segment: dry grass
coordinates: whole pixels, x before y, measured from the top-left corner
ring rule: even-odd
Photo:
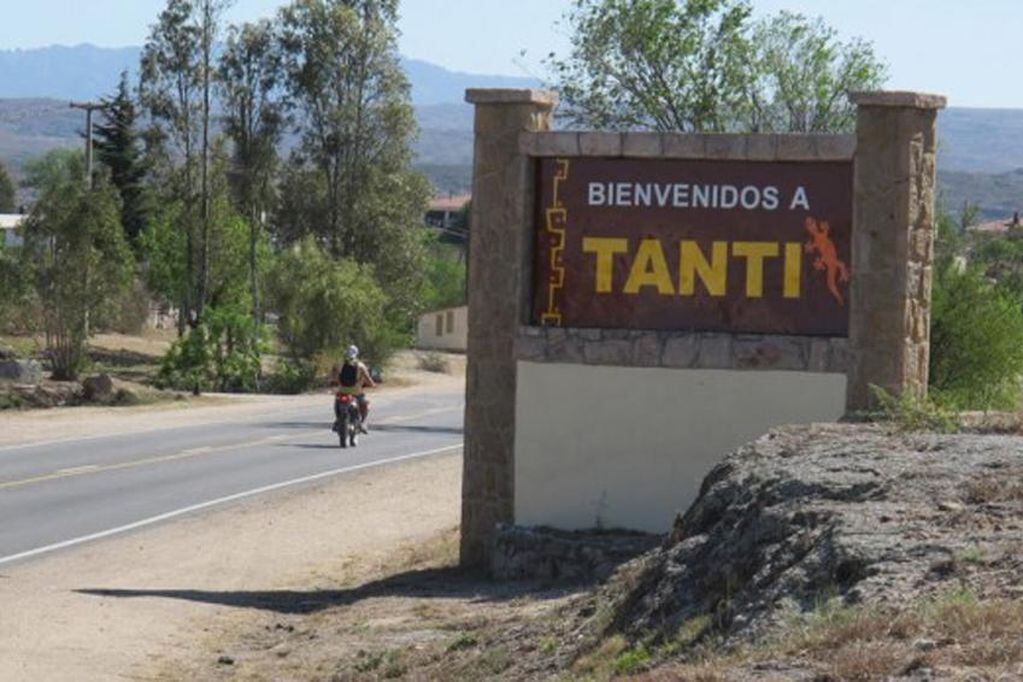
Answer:
[[[1023,501],[1023,469],[1002,472],[997,475],[982,476],[971,481],[965,486],[963,500],[970,504],[981,504],[1015,502]]]
[[[723,649],[715,638],[713,618],[696,618],[681,625],[672,642],[634,641],[615,634],[586,646],[580,638],[580,624],[594,622],[595,612],[583,617],[581,607],[590,601],[567,593],[554,594],[518,585],[496,584],[456,571],[458,533],[453,529],[422,544],[409,545],[393,553],[346,568],[345,573],[376,584],[348,604],[306,616],[276,617],[265,628],[230,637],[222,646],[245,659],[246,667],[215,671],[220,679],[370,679],[488,680],[493,679],[566,679],[605,680],[627,676],[645,680],[684,680],[700,682],[802,678],[857,681],[897,677],[917,669],[931,669],[942,679],[1020,679],[1023,671],[1023,600],[982,600],[969,592],[959,592],[900,608],[848,607],[825,601],[813,612],[794,619],[769,639],[737,649]],[[289,624],[285,634],[277,623]],[[210,667],[196,671],[208,675]]]
[[[983,679],[1019,675],[1023,670],[1023,600],[980,600],[964,591],[901,609],[852,608],[824,606],[817,612],[795,622],[784,632],[772,640],[739,652],[717,657],[704,651],[701,660],[691,665],[670,665],[662,669],[665,674],[678,675],[680,679],[742,679],[743,673],[767,662],[784,662],[825,679],[856,681],[874,680],[903,675],[915,669],[940,670],[953,677],[979,675]]]
[[[419,354],[418,363],[419,368],[425,371],[437,373],[450,373],[450,366],[447,357],[439,352],[429,351]]]

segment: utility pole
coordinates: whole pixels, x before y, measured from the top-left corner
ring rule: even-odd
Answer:
[[[86,143],[86,188],[91,191],[94,187],[93,166],[93,129],[92,125],[93,111],[105,109],[107,105],[102,103],[92,102],[70,102],[70,108],[86,110],[86,129],[85,133]],[[85,335],[88,339],[91,319],[90,311],[86,309],[84,323]],[[88,273],[86,273],[86,279],[88,279]]]
[[[91,190],[93,187],[93,148],[92,125],[93,111],[105,109],[107,105],[103,103],[93,102],[70,102],[70,108],[86,110],[86,131],[85,135],[86,139],[86,187]]]

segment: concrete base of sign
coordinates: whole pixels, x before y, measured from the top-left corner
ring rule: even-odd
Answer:
[[[795,371],[689,370],[519,362],[517,368],[515,451],[515,522],[520,525],[546,525],[564,529],[623,528],[666,533],[676,512],[684,510],[696,498],[701,480],[724,455],[778,425],[836,420],[845,412],[846,375]]]

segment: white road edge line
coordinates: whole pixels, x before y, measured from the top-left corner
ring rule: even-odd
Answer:
[[[463,443],[367,463],[340,468],[264,486],[171,511],[121,526],[0,558],[1,565],[71,547],[120,534],[219,505],[257,495],[342,474],[429,456],[463,448]]]

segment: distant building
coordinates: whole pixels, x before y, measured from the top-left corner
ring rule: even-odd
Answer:
[[[468,315],[467,305],[430,312],[420,316],[416,336],[416,348],[434,350],[447,350],[464,352],[467,348]]]
[[[1011,218],[1004,219],[977,224],[970,227],[969,230],[975,232],[993,234],[1007,234],[1011,236],[1023,236],[1023,223],[1021,220],[1020,214],[1017,210]]]
[[[16,229],[26,217],[24,214],[0,214],[0,234],[1,232],[0,241],[4,246],[20,246],[22,242],[21,237],[16,233]]]
[[[459,195],[455,196],[434,198],[430,203],[425,218],[426,224],[435,228],[448,230],[461,228],[459,221],[461,212],[471,199],[471,195]]]

